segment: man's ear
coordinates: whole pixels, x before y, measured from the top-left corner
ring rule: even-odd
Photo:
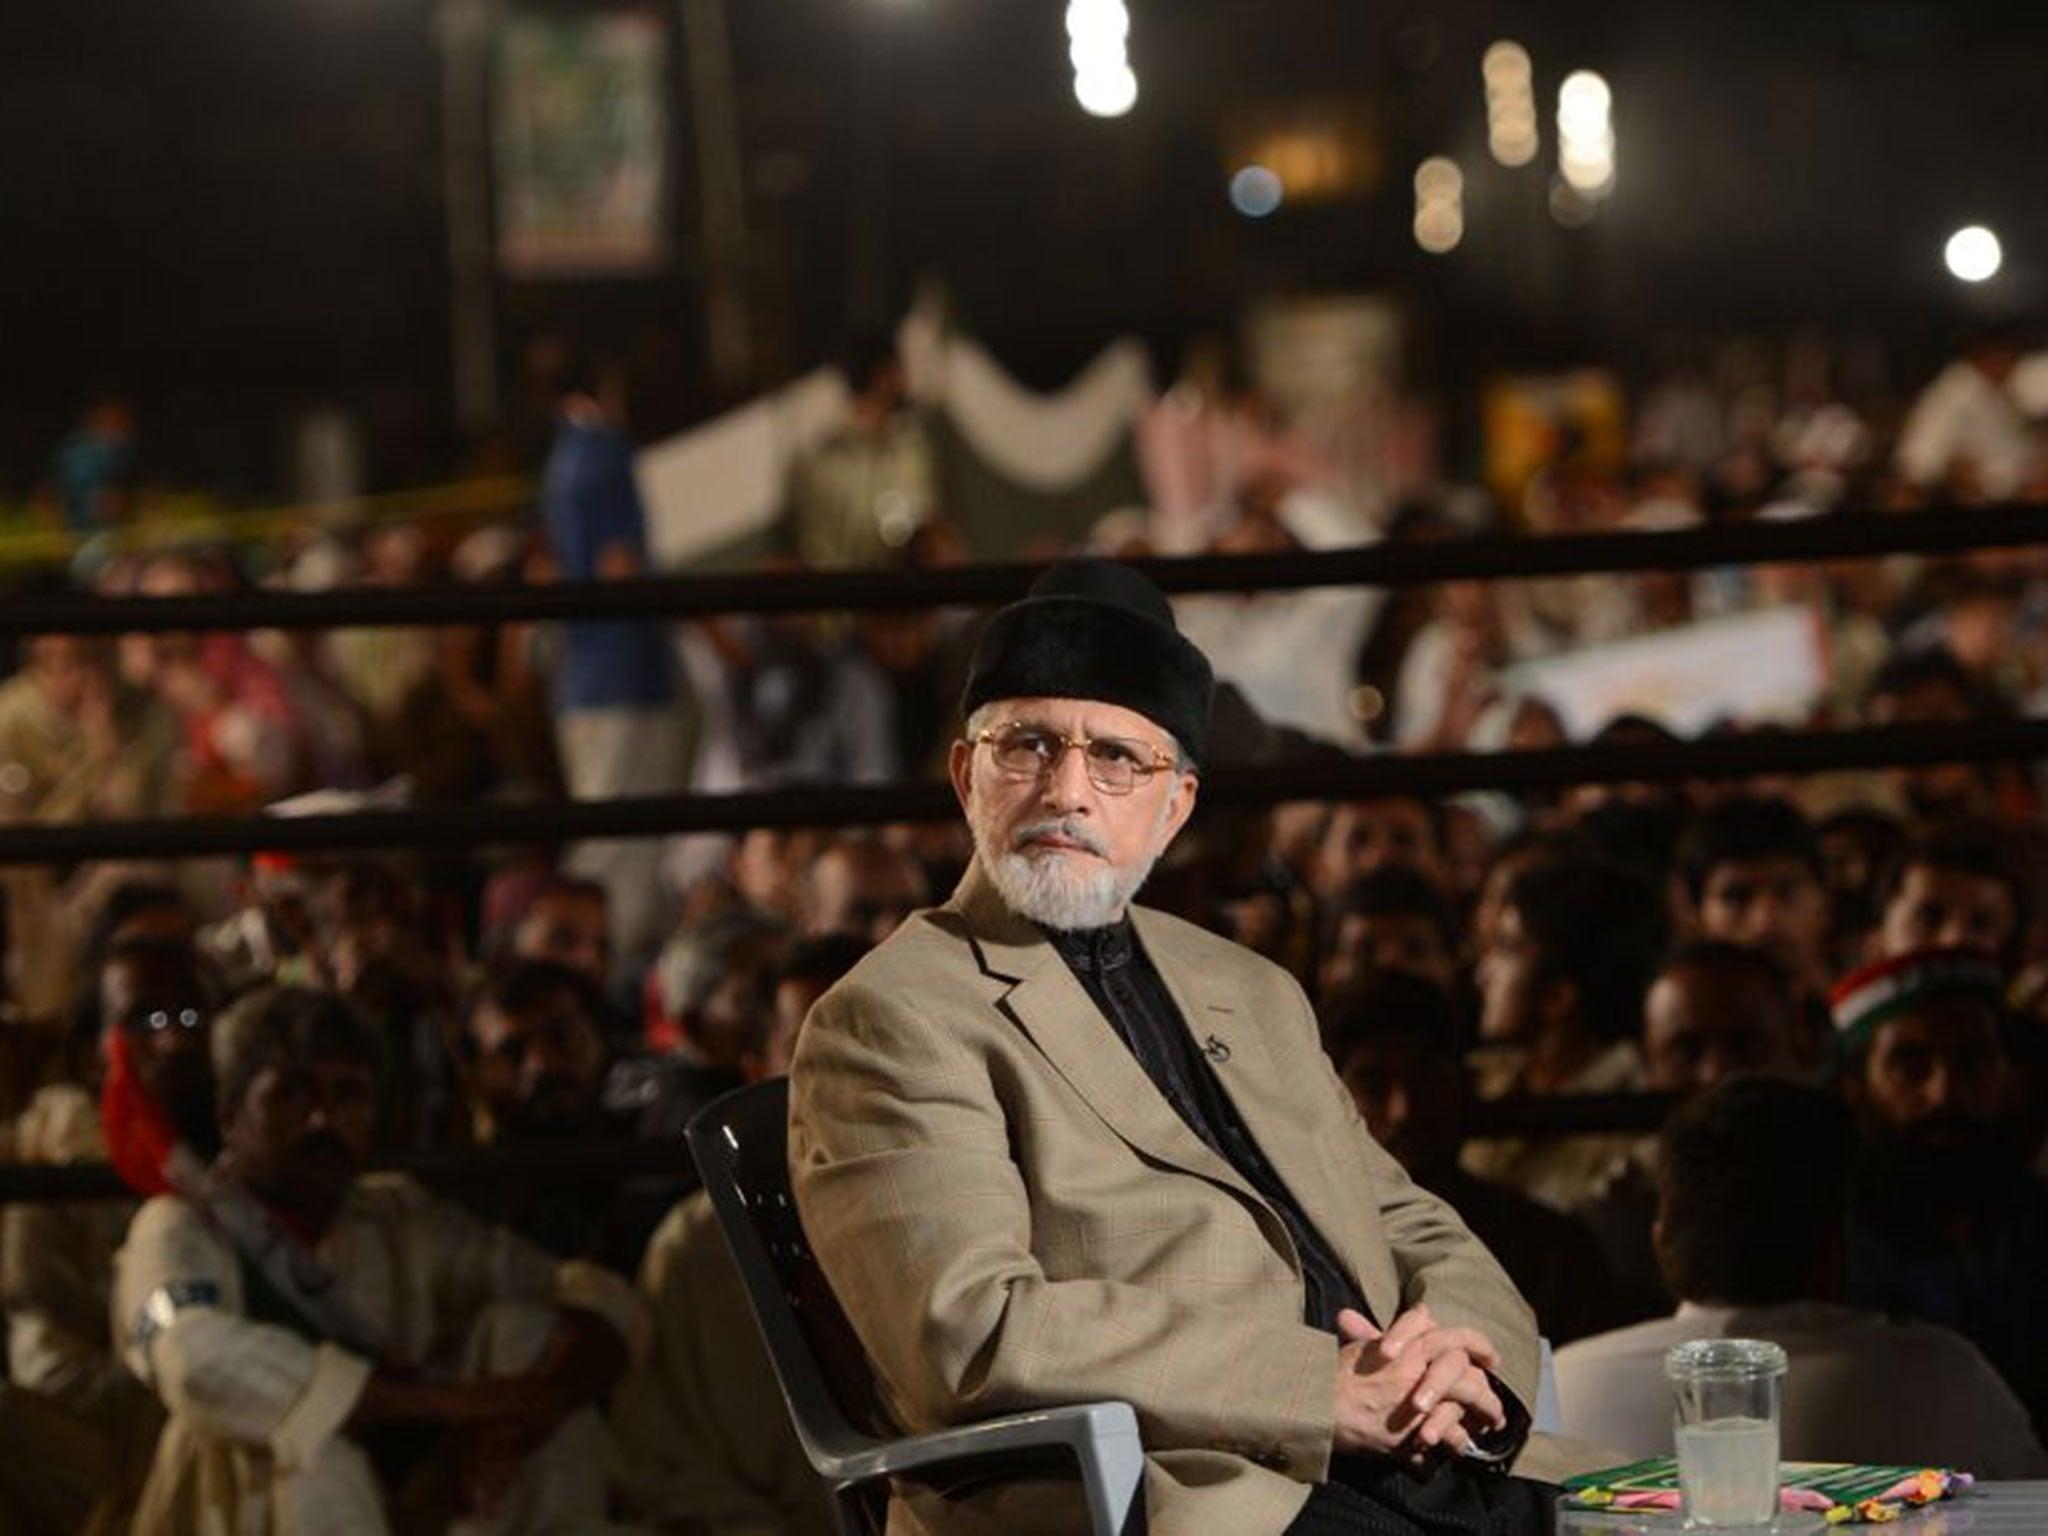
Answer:
[[[1197,775],[1189,772],[1177,772],[1170,787],[1167,807],[1165,835],[1168,842],[1175,837],[1192,814],[1198,797],[1199,780]]]
[[[964,812],[967,808],[970,794],[974,744],[964,740],[955,739],[949,750],[948,772],[959,804]]]

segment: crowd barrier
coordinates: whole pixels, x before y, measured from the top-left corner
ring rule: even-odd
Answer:
[[[347,589],[320,593],[256,592],[156,599],[44,593],[0,602],[0,633],[110,634],[191,630],[464,624],[635,617],[685,620],[741,613],[862,612],[993,605],[1021,595],[1043,564],[1007,563],[912,571],[756,572],[538,586]],[[184,819],[0,828],[0,865],[388,848],[444,849],[798,826],[860,826],[936,820],[957,814],[946,785],[920,783],[538,804],[466,805],[328,815]],[[1137,561],[1170,593],[1283,591],[1332,586],[1385,586],[1967,553],[2048,544],[2048,504],[2013,504],[1644,533],[1436,542],[1307,552]],[[1336,757],[1217,770],[1204,779],[1205,803],[1232,806],[1493,790],[1525,793],[1593,783],[1664,783],[1939,763],[2037,759],[2048,755],[2048,721],[2014,720],[1808,732],[1770,732],[1698,741],[1574,747],[1532,752]],[[680,1147],[594,1144],[520,1151],[461,1151],[394,1164],[438,1185],[547,1181],[590,1185],[681,1170]],[[1477,1137],[1651,1131],[1670,1105],[1666,1095],[1619,1095],[1475,1104],[1470,1132]],[[125,1192],[107,1167],[0,1166],[0,1201],[117,1198]]]
[[[516,1148],[462,1148],[379,1160],[378,1169],[406,1173],[435,1188],[450,1191],[496,1188],[602,1188],[639,1178],[681,1178],[691,1174],[686,1151],[680,1142],[599,1141]],[[1543,1098],[1527,1097],[1475,1102],[1467,1111],[1467,1133],[1476,1139],[1589,1133],[1646,1134],[1654,1132],[1677,1100],[1661,1092]],[[107,1164],[0,1165],[0,1205],[133,1198],[114,1170]]]
[[[103,634],[183,631],[490,624],[542,620],[653,618],[681,621],[738,614],[895,611],[996,605],[1021,595],[1045,563],[1006,562],[904,570],[754,571],[536,585],[439,585],[402,588],[349,587],[317,592],[261,590],[188,596],[107,598],[84,592],[18,594],[0,603],[0,634],[58,633]],[[1406,587],[1460,580],[1500,580],[1916,555],[1939,556],[2048,544],[2048,503],[1927,509],[1909,514],[1841,513],[1794,522],[1748,523],[1675,531],[1446,540],[1244,555],[1133,560],[1171,594],[1279,591],[1342,586]]]

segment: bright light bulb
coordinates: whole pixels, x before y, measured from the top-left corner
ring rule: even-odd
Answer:
[[[1560,86],[1558,116],[1561,129],[1571,135],[1583,130],[1596,133],[1606,128],[1611,110],[1611,91],[1604,79],[1595,72],[1582,70],[1570,74]]]
[[[1976,283],[1986,281],[1997,273],[2002,265],[2002,247],[1995,234],[1984,226],[1973,225],[1957,230],[1947,241],[1944,254],[1947,267],[1951,274],[1962,282]]]
[[[1082,108],[1092,115],[1106,118],[1122,116],[1130,111],[1137,101],[1138,85],[1135,75],[1126,65],[1115,69],[1093,70],[1077,75],[1074,84],[1075,96]]]

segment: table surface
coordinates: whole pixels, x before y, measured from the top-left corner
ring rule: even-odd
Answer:
[[[1883,1525],[1827,1527],[1817,1519],[1803,1517],[1781,1521],[1773,1530],[1784,1535],[1822,1531],[1833,1533],[1871,1532],[1873,1536],[2022,1536],[2048,1536],[2048,1481],[1981,1482],[1964,1496],[1910,1513],[1897,1522]],[[1670,1515],[1649,1518],[1575,1510],[1560,1510],[1558,1536],[1673,1536],[1685,1527]]]

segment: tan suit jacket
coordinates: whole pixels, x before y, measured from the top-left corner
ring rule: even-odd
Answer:
[[[1011,913],[976,868],[949,903],[915,917],[817,1003],[793,1065],[790,1152],[795,1192],[808,1235],[903,1427],[917,1431],[1050,1404],[1115,1398],[1134,1405],[1148,1453],[1147,1504],[1153,1536],[1278,1536],[1329,1470],[1338,1341],[1303,1322],[1304,1287],[1282,1218],[1180,1119],[1037,927]],[[1322,1051],[1309,1003],[1287,973],[1230,942],[1162,913],[1133,909],[1139,939],[1270,1164],[1355,1278],[1381,1326],[1424,1299],[1441,1321],[1479,1326],[1502,1352],[1499,1377],[1526,1406],[1536,1399],[1538,1349],[1532,1313],[1502,1270],[1447,1206],[1418,1187],[1371,1138]],[[1042,1489],[1029,1497],[990,1492],[947,1502],[906,1490],[892,1509],[891,1531],[1082,1529],[1072,1505],[1057,1513]]]

